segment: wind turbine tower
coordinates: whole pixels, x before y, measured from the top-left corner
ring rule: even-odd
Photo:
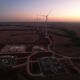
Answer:
[[[48,28],[47,22],[48,24],[48,17],[50,13],[50,12],[46,15],[39,15],[45,17],[46,21],[46,25],[45,32],[45,37],[48,37],[48,30],[47,26]]]

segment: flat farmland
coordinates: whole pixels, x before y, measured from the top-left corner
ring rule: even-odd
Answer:
[[[80,23],[48,23],[48,35],[51,36],[52,40],[53,48],[55,50],[59,53],[67,56],[80,56]],[[36,43],[37,45],[40,41],[39,36],[40,35],[39,32],[42,32],[44,35],[45,31],[45,24],[43,23],[19,23],[15,22],[17,23],[0,23],[0,44],[25,44],[31,46]]]
[[[27,29],[23,30],[14,29],[16,30],[11,29],[13,30],[9,29],[5,29],[7,30],[0,30],[0,43],[1,43],[5,44],[3,43],[7,44],[9,43],[10,44],[20,44],[27,43],[25,44],[29,43],[27,44],[34,42],[36,39],[37,41],[38,36],[36,32],[37,31],[29,30],[25,30]]]

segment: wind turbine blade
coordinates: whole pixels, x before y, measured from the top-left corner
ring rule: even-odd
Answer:
[[[51,14],[51,11],[49,11],[49,14],[48,12],[47,16]]]
[[[45,17],[47,15],[41,15],[39,16],[44,16]]]

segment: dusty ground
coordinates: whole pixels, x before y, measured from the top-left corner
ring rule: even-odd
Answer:
[[[76,38],[76,39],[80,37],[80,29],[78,24],[77,28],[74,24],[74,26],[71,26],[71,25],[67,27],[68,26],[57,25],[61,27],[55,27],[51,29],[48,30],[49,35],[52,37],[53,43],[53,49],[59,53],[59,54],[63,54],[63,55],[75,57],[75,56],[79,57],[80,55],[80,45],[76,45],[76,42],[72,40],[75,38]],[[37,42],[36,42],[39,38],[39,34],[37,30],[29,29],[14,29],[16,30],[12,29],[0,29],[0,44],[6,44],[4,45],[9,44],[26,44],[27,48],[35,44],[35,43],[39,43]],[[75,64],[79,69],[80,67],[79,63],[75,63]],[[72,30],[74,32],[70,34],[70,37],[69,34]],[[67,80],[69,80],[68,78]],[[62,29],[64,30],[61,30]]]

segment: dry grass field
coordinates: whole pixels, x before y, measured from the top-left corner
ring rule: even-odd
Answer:
[[[53,50],[54,50],[60,54],[67,56],[78,57],[80,57],[80,25],[79,23],[75,24],[65,23],[56,23],[52,24],[49,24],[48,27],[48,34],[51,38],[53,42],[52,41],[53,46]],[[18,27],[19,28],[10,28],[11,24],[14,24],[12,23],[9,24],[9,22],[6,27],[6,25],[0,25],[1,29],[0,27],[0,42],[1,46],[3,43],[4,45],[9,44],[24,44],[28,47],[27,48],[34,45],[35,44],[39,44],[37,43],[41,44],[38,42],[40,39],[40,30],[43,34],[45,30],[42,29],[44,29],[43,27],[43,23],[42,23],[39,25],[35,24],[33,25],[32,23],[24,24],[25,25],[17,23],[16,24]],[[75,64],[80,70],[80,67],[79,63],[75,63]],[[63,80],[68,80],[71,78],[70,76],[69,79],[67,78],[69,77],[65,78],[63,77]],[[55,76],[56,79],[54,80],[58,80],[62,77],[60,76],[61,77],[57,77]],[[61,76],[66,76],[66,75],[67,74],[63,75]],[[39,29],[37,28],[38,26],[39,28]],[[15,26],[15,25],[11,25],[14,26]],[[35,79],[38,80],[40,79]],[[30,24],[30,27],[29,25]],[[9,28],[8,26],[9,25]],[[19,27],[20,26],[20,29]],[[23,27],[24,26],[26,27]],[[33,28],[34,27],[36,28]]]
[[[53,48],[61,54],[69,56],[80,56],[80,23],[48,23],[48,33],[51,37],[53,41],[53,46],[54,46]],[[0,44],[26,44],[26,45],[38,43],[39,42],[35,42],[39,39],[39,33],[41,30],[44,34],[45,28],[44,23],[0,23]],[[39,27],[38,31],[37,28],[37,27]]]

